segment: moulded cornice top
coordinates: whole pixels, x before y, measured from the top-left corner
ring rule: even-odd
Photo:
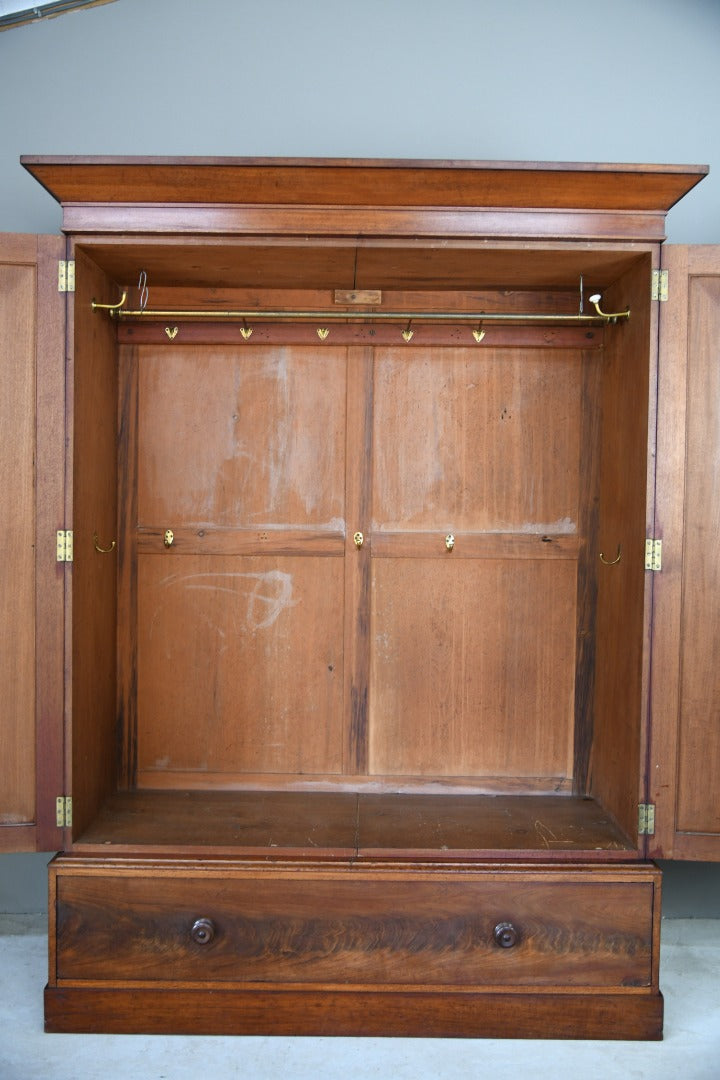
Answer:
[[[709,172],[707,165],[623,164],[373,159],[30,156],[25,155],[20,162],[61,204],[207,204],[296,206],[506,208],[588,210],[665,213]]]

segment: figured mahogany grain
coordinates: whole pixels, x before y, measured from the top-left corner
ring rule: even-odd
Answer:
[[[463,871],[440,875],[419,871],[366,871],[359,868],[323,872],[283,870],[207,877],[190,871],[186,876],[118,874],[85,876],[62,872],[57,879],[57,980],[262,984],[433,988],[530,987],[640,988],[652,986],[653,883],[648,876],[638,882],[603,880],[550,872],[503,874]],[[517,942],[510,948],[499,948],[493,931],[503,920],[512,923]],[[202,944],[192,933],[199,918],[210,929]]]

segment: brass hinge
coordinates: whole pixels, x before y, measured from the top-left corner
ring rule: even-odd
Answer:
[[[655,831],[655,804],[640,804],[638,808],[638,829],[639,835],[654,835]]]
[[[653,270],[651,282],[651,299],[665,302],[668,300],[668,270]]]
[[[56,798],[56,823],[58,828],[68,827],[72,826],[72,796],[60,796]]]
[[[662,571],[662,540],[647,538],[645,544],[645,569],[652,571]]]
[[[73,534],[72,530],[58,530],[56,534],[56,562],[73,562]]]
[[[75,261],[71,260],[60,260],[58,266],[58,292],[62,293],[75,291]]]

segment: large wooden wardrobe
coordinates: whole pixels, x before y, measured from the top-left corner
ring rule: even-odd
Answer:
[[[0,736],[0,849],[61,851],[50,865],[50,968],[45,1000],[48,1031],[661,1038],[660,875],[653,858],[720,858],[720,557],[720,257],[715,249],[665,247],[665,215],[706,173],[706,167],[377,160],[25,158],[22,163],[63,206],[63,237],[4,236],[0,250],[0,307],[4,638],[0,666],[6,702]]]

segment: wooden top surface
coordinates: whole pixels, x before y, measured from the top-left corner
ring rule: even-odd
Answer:
[[[38,156],[24,155],[20,162],[62,205],[82,203],[143,203],[443,207],[497,207],[666,212],[709,172],[706,165],[619,164],[369,159],[230,158]]]

